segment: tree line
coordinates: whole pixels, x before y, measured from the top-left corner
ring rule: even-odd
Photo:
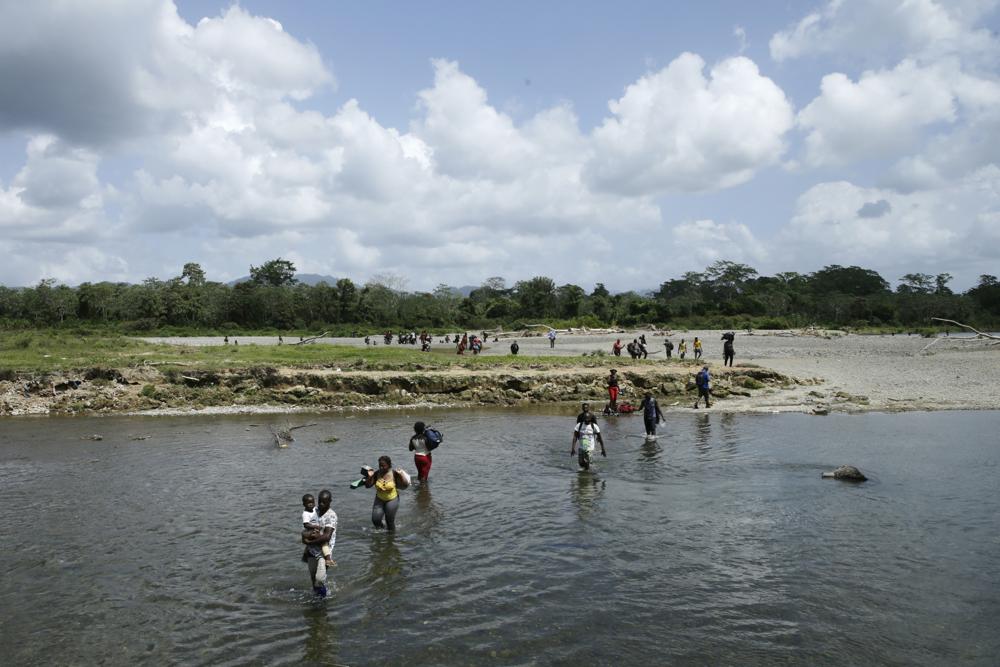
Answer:
[[[296,280],[293,262],[279,258],[250,269],[250,280],[231,285],[209,281],[198,263],[185,264],[180,275],[165,281],[151,277],[139,284],[99,282],[70,287],[46,278],[36,286],[23,288],[0,287],[0,321],[6,329],[48,326],[98,325],[125,332],[155,331],[170,328],[206,331],[249,330],[330,330],[341,334],[390,330],[512,328],[542,322],[555,326],[660,326],[727,328],[788,328],[815,325],[839,327],[926,327],[932,315],[993,328],[1000,322],[1000,283],[995,275],[981,275],[977,285],[961,294],[948,288],[952,275],[913,273],[900,277],[895,288],[874,270],[853,266],[831,265],[809,274],[786,272],[764,277],[749,265],[719,260],[700,272],[691,272],[662,282],[656,291],[612,293],[600,282],[589,293],[576,284],[557,285],[551,278],[540,276],[509,285],[503,277],[491,277],[465,296],[444,283],[430,292],[404,290],[405,281],[391,276],[375,278],[360,286],[348,278],[309,286]]]

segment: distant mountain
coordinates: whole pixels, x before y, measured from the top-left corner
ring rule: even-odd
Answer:
[[[296,273],[294,277],[300,283],[310,286],[314,286],[321,282],[325,282],[331,286],[335,286],[339,278],[325,275],[302,273]],[[226,283],[231,287],[237,284],[250,281],[251,276],[245,276]]]

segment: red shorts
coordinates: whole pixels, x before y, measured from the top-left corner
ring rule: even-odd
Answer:
[[[432,458],[430,454],[426,455],[415,454],[414,459],[415,467],[417,468],[418,480],[425,481],[428,479],[430,470],[432,465]]]
[[[619,392],[619,387],[615,386],[610,386],[612,387],[608,387],[609,397],[612,402],[616,402]]]

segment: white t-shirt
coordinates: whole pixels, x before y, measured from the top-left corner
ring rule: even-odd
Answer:
[[[411,439],[411,441],[414,446],[414,454],[423,455],[428,455],[432,452],[428,450],[425,436],[421,435],[420,436],[414,435]]]
[[[331,508],[322,516],[318,516],[318,510],[311,513],[308,523],[319,525],[321,529],[332,528],[331,536],[328,544],[332,550],[335,545],[338,520],[337,514]]]
[[[586,452],[591,452],[595,449],[596,435],[600,433],[599,427],[595,424],[585,424],[579,423],[575,426],[574,431],[579,434],[580,449]]]
[[[311,511],[303,510],[302,515],[302,521],[303,525],[311,523],[315,514],[315,510]]]

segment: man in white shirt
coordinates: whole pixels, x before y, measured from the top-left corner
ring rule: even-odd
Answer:
[[[321,530],[312,538],[302,538],[306,545],[302,559],[308,566],[314,592],[318,596],[323,597],[327,595],[326,581],[327,577],[325,559],[321,548],[328,543],[331,551],[335,544],[338,519],[336,513],[330,508],[332,497],[330,490],[322,490],[318,497],[317,507],[309,522],[320,526]]]
[[[578,463],[583,470],[589,470],[595,445],[595,441],[600,444],[602,456],[606,457],[606,450],[600,430],[596,422],[596,416],[592,413],[588,413],[584,420],[577,423],[574,429],[573,438],[571,446],[571,456],[577,455],[577,441],[580,445],[578,459]]]

